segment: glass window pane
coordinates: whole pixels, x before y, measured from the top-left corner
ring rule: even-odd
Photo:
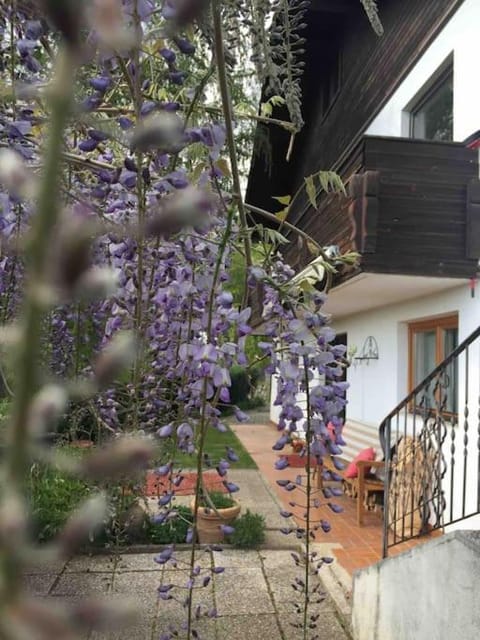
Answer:
[[[412,134],[414,138],[430,140],[450,141],[453,140],[453,74],[449,74],[446,79],[429,94],[426,98],[422,100],[420,105],[412,110]]]
[[[433,320],[423,327],[411,331],[410,343],[412,359],[411,365],[412,379],[412,386],[417,386],[458,347],[458,327],[444,328],[441,324],[447,324],[443,321],[438,323]],[[435,410],[439,409],[454,414],[458,414],[458,363],[454,361],[442,369],[441,375],[437,375],[430,383],[429,388],[425,388],[416,396],[415,403],[418,410],[430,409]]]
[[[433,330],[430,331],[418,332],[415,335],[415,343],[414,347],[415,351],[415,385],[421,382],[436,366],[436,332]]]
[[[447,357],[458,345],[458,328],[452,328],[444,330],[444,357]]]
[[[415,332],[414,343],[414,386],[418,384],[436,367],[436,331],[434,330]],[[423,403],[421,398],[419,397],[416,402],[423,405],[426,400],[428,406],[433,406],[433,388],[428,390],[428,393]]]
[[[456,360],[447,367],[445,380],[446,402],[446,409],[453,413],[457,413],[458,401],[457,402],[458,388],[457,384],[458,378],[458,362]],[[444,353],[444,357],[447,357],[458,345],[458,328],[452,328],[450,329],[446,329],[443,333]]]

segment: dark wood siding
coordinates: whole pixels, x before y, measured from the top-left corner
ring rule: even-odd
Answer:
[[[467,258],[467,187],[472,178],[478,175],[478,154],[460,145],[399,139],[366,138],[364,152],[365,167],[380,172],[379,206],[380,210],[377,232],[377,251],[373,254],[365,254],[363,260],[363,270],[390,273],[448,276],[475,276],[478,259]]]
[[[477,198],[478,152],[467,148],[460,144],[367,136],[356,146],[350,163],[346,163],[344,177],[353,184],[352,200],[337,195],[322,199],[318,213],[311,209],[299,226],[323,245],[338,244],[342,251],[356,250],[361,253],[361,269],[366,272],[453,277],[473,277],[476,272],[479,255],[474,255],[478,242],[471,234],[475,234],[479,224],[475,202]],[[287,260],[300,268],[310,260],[306,254],[298,255],[292,247],[287,250]],[[346,280],[352,272],[344,272],[341,277]]]
[[[341,162],[342,156],[350,153],[351,147],[395,90],[446,19],[464,0],[384,0],[378,4],[385,31],[384,36],[377,37],[361,14],[362,9],[358,1],[358,16],[352,11],[346,27],[344,54],[344,82],[334,107],[323,121],[315,123],[312,143],[302,167],[299,162],[300,175],[306,175],[321,168],[333,168]]]
[[[323,1],[315,10],[315,1],[308,15],[308,28],[307,65],[303,81],[306,125],[295,141],[294,151],[289,163],[285,160],[289,139],[288,133],[272,127],[260,127],[255,145],[258,152],[260,139],[264,140],[268,131],[273,161],[269,171],[263,155],[256,155],[253,161],[246,201],[271,211],[273,203],[271,196],[292,193],[305,177],[321,169],[338,169],[345,165],[366,129],[401,82],[413,65],[454,11],[462,4],[463,0],[383,0],[378,4],[385,31],[384,37],[378,38],[373,32],[365,16],[359,0],[341,5],[349,10],[335,17],[336,23],[329,23],[333,14],[322,11]],[[320,118],[315,106],[316,88],[322,81],[322,26],[327,26],[331,37],[332,29],[337,29],[337,34],[343,43],[342,84],[334,103],[325,117]],[[301,199],[290,217],[295,224],[306,214],[308,207],[306,199]],[[276,115],[281,117],[286,115],[280,111]],[[332,8],[337,0],[331,0]]]
[[[351,199],[340,195],[330,194],[319,199],[319,206],[316,212],[309,204],[309,215],[305,217],[299,226],[308,233],[322,246],[337,245],[342,253],[352,250],[353,245],[352,238],[354,231],[351,216]],[[362,140],[354,149],[351,156],[345,161],[341,168],[341,175],[347,188],[351,177],[363,171],[364,165],[364,141]],[[313,258],[306,246],[300,251],[294,242],[295,236],[290,233],[291,245],[287,245],[285,253],[287,261],[297,270],[303,267]]]
[[[476,178],[470,181],[467,188],[467,257],[474,259],[480,257],[480,180]]]

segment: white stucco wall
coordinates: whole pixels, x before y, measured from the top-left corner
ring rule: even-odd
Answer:
[[[480,40],[478,30],[480,23],[480,0],[466,0],[423,55],[382,110],[369,127],[366,133],[370,135],[395,136],[407,135],[402,124],[403,111],[407,105],[416,95],[449,55],[453,52],[454,64],[454,141],[462,141],[480,128],[480,84],[478,80],[478,62],[480,58]]]
[[[333,326],[337,333],[347,332],[348,347],[356,346],[360,352],[367,336],[374,336],[378,344],[379,360],[353,362],[347,373],[347,379],[350,384],[348,392],[347,418],[374,426],[378,426],[382,420],[408,392],[408,323],[433,316],[458,312],[459,320],[459,342],[464,339],[480,324],[480,291],[477,287],[476,295],[472,299],[469,288],[466,284],[433,295],[355,315],[334,322]]]
[[[352,616],[353,636],[355,640],[472,640],[477,637],[480,626],[480,609],[478,605],[478,586],[480,578],[480,535],[478,531],[466,531],[437,539],[418,546],[411,550],[362,570],[355,575],[353,587],[353,611]]]
[[[480,324],[480,292],[478,288],[473,299],[467,284],[462,285],[437,294],[347,317],[334,323],[335,330],[339,333],[347,332],[348,347],[357,346],[359,352],[365,340],[370,335],[374,336],[378,344],[379,360],[353,362],[346,373],[350,386],[347,392],[347,422],[362,422],[378,429],[381,422],[408,393],[408,323],[438,315],[458,313],[459,331],[459,343],[467,338]],[[453,429],[448,424],[443,449],[445,472],[442,485],[446,502],[446,520],[455,520],[476,512],[478,496],[477,486],[478,470],[477,428],[480,409],[479,397],[480,383],[480,342],[478,338],[469,349],[468,384],[468,420],[465,424],[465,396],[467,368],[464,353],[458,361],[458,422]],[[452,465],[451,443],[454,435],[455,452],[453,501],[451,501],[450,485]],[[411,417],[406,411],[400,415],[399,424],[400,431],[406,426],[407,432],[411,432]],[[465,433],[468,438],[466,463],[463,455]],[[464,475],[467,490],[465,504],[463,500],[463,485]],[[459,523],[458,527],[472,526],[472,520]]]

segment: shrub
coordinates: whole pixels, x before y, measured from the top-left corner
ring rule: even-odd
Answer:
[[[230,372],[231,380],[230,395],[231,403],[237,405],[243,401],[247,401],[251,387],[249,376],[245,368],[238,366],[233,366]]]
[[[8,416],[10,412],[11,406],[11,399],[9,398],[1,398],[0,401],[0,420],[5,420]]]
[[[32,466],[29,479],[29,489],[32,511],[34,536],[38,541],[43,542],[50,540],[59,532],[70,514],[91,491],[90,487],[83,481],[49,466],[37,463]]]
[[[187,533],[193,522],[192,514],[189,508],[185,506],[177,506],[174,510],[177,514],[176,518],[170,519],[165,523],[155,524],[152,520],[148,525],[146,534],[148,543],[159,544],[183,543],[186,541]]]
[[[248,549],[256,548],[265,542],[265,520],[264,515],[252,513],[247,509],[246,513],[239,517],[234,524],[234,533],[229,536],[229,541],[235,546],[239,548]]]
[[[218,509],[231,508],[235,503],[233,499],[232,499],[230,495],[220,492],[209,492],[209,497],[212,504]],[[203,498],[200,498],[200,506],[207,507],[211,505]]]
[[[265,400],[261,397],[255,394],[254,396],[243,401],[238,402],[237,406],[243,411],[247,411],[264,407],[266,404]]]

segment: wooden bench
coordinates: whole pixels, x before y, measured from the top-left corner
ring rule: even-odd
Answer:
[[[382,480],[365,474],[366,468],[383,468],[385,463],[382,461],[360,461],[356,463],[358,470],[358,476],[355,478],[345,478],[343,473],[335,468],[330,458],[326,458],[322,466],[318,466],[314,467],[314,477],[316,477],[316,486],[318,490],[323,490],[323,477],[322,473],[324,469],[334,472],[342,477],[342,483],[347,489],[345,493],[355,499],[357,503],[357,522],[358,526],[363,526],[364,516],[367,509],[366,504],[370,493],[383,492],[384,488],[384,484]]]
[[[365,513],[365,504],[368,498],[369,493],[382,492],[384,491],[384,482],[377,478],[364,474],[367,467],[378,469],[385,467],[385,462],[381,461],[359,461],[356,463],[358,470],[358,477],[352,480],[357,482],[358,491],[357,498],[357,522],[358,526],[362,526]]]

